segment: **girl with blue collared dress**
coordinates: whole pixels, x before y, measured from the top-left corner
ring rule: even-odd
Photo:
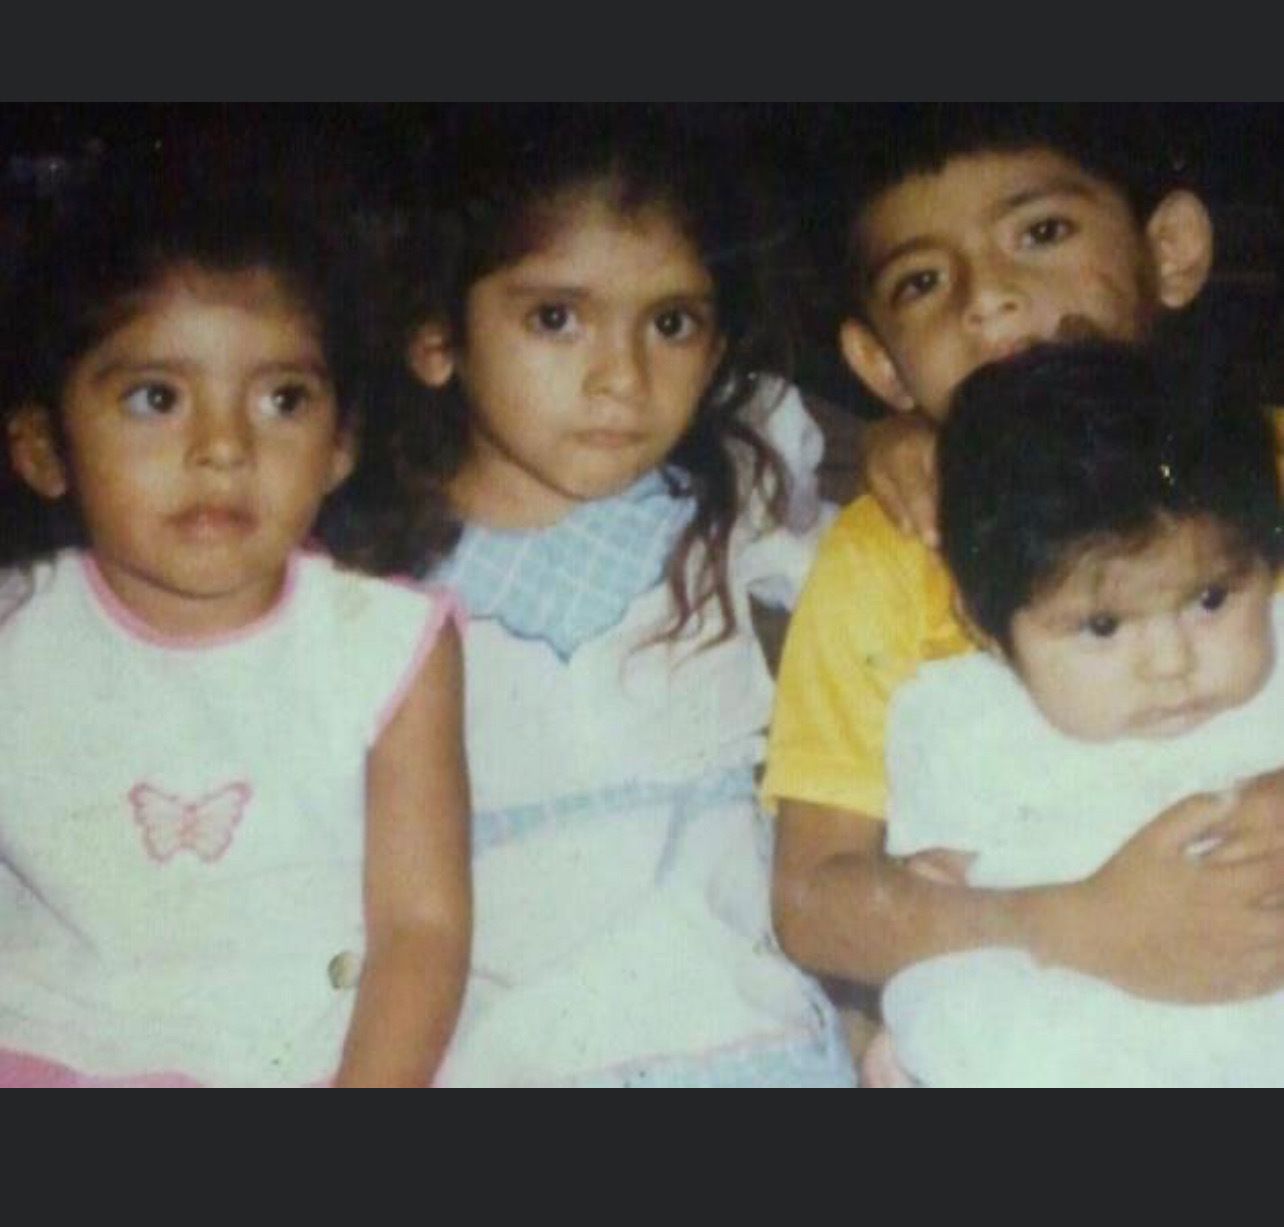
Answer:
[[[774,687],[751,622],[750,597],[787,607],[800,586],[825,517],[814,488],[820,436],[795,391],[769,371],[762,230],[753,203],[721,169],[734,157],[665,113],[584,108],[473,117],[439,146],[424,204],[395,263],[402,283],[398,316],[386,329],[401,384],[382,395],[409,398],[399,472],[364,471],[366,481],[394,486],[420,457],[438,476],[423,492],[450,505],[460,536],[429,576],[456,589],[468,610],[466,732],[474,794],[475,942],[463,1017],[440,1080],[447,1085],[853,1085],[851,1063],[830,1002],[777,948],[770,921],[771,826],[754,793]]]

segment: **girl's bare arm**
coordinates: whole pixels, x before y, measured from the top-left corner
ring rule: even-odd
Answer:
[[[367,782],[366,898],[367,954],[336,1086],[428,1086],[441,1060],[458,1016],[468,970],[472,917],[469,833],[469,797],[462,728],[463,667],[459,634],[447,623],[403,703],[370,755]]]

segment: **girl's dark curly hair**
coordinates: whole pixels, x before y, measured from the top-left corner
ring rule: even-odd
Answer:
[[[363,404],[358,322],[360,300],[354,289],[353,242],[285,194],[253,195],[214,183],[185,180],[175,167],[137,158],[110,164],[32,238],[5,304],[0,361],[0,417],[6,429],[17,413],[34,406],[49,412],[56,440],[65,385],[77,362],[142,308],[145,298],[168,274],[187,266],[215,274],[267,269],[316,326],[336,392],[342,426],[356,431],[360,445],[389,431],[376,406]],[[0,449],[0,566],[25,567],[65,547],[84,546],[88,538],[73,496],[52,503],[33,494],[13,470],[7,447]],[[369,564],[373,558],[384,571],[404,569],[410,561],[385,544],[373,551],[351,534],[337,554],[345,561]]]
[[[696,515],[677,543],[666,572],[676,613],[661,637],[674,638],[713,601],[721,614],[723,639],[736,628],[728,577],[728,548],[733,524],[744,503],[743,460],[774,515],[785,497],[783,466],[768,445],[738,414],[759,385],[758,371],[787,371],[790,357],[785,320],[774,304],[773,235],[757,194],[747,189],[748,163],[723,115],[649,105],[556,105],[472,108],[447,115],[411,186],[383,309],[383,385],[376,395],[402,407],[393,415],[398,431],[382,461],[367,465],[352,492],[364,500],[372,485],[415,484],[430,523],[439,523],[447,486],[466,458],[469,411],[456,379],[441,391],[426,387],[411,375],[404,356],[412,338],[425,323],[440,322],[456,337],[464,335],[468,291],[481,278],[522,258],[540,244],[561,204],[581,191],[599,192],[624,216],[655,206],[666,210],[694,244],[714,280],[717,317],[726,350],[686,433],[668,459],[665,476],[695,497]],[[449,535],[427,540],[429,566],[450,543]]]

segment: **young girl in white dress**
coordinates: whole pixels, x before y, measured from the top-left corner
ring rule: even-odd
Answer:
[[[5,612],[0,631],[0,1080],[5,1086],[428,1084],[444,1053],[463,994],[470,929],[466,779],[462,753],[461,650],[450,599],[360,575],[303,546],[328,495],[344,481],[363,447],[376,448],[382,424],[350,400],[339,294],[326,281],[332,255],[299,220],[125,174],[115,193],[93,195],[32,258],[9,312],[3,403],[8,465],[1,470]]]
[[[409,362],[402,421],[423,433],[403,440],[401,456],[445,456],[439,487],[463,529],[446,562],[430,574],[457,588],[469,611],[467,742],[473,773],[477,933],[466,1005],[442,1079],[448,1084],[563,1085],[851,1085],[851,1063],[827,998],[776,948],[769,917],[770,832],[754,788],[774,688],[751,622],[750,597],[790,605],[808,566],[821,519],[813,476],[821,442],[796,393],[763,373],[762,231],[720,152],[660,114],[583,108],[484,117],[448,142],[426,183],[440,194],[397,261],[407,280],[401,315],[387,335]]]
[[[1227,395],[1208,403],[1191,388],[1164,384],[1140,353],[1090,344],[1041,348],[973,375],[958,393],[940,444],[942,546],[966,612],[991,652],[926,665],[894,700],[888,755],[892,781],[888,850],[939,870],[941,849],[967,854],[967,882],[998,889],[1064,883],[1092,892],[1098,872],[1150,817],[1181,798],[1203,793],[1210,824],[1240,783],[1284,765],[1284,672],[1278,663],[1284,604],[1273,592],[1281,553],[1281,520],[1272,435],[1264,415]],[[1284,1085],[1284,995],[1233,1004],[1175,1005],[1136,998],[1103,979],[1038,963],[1020,950],[982,949],[922,962],[895,976],[884,992],[884,1010],[897,1060],[912,1077],[928,1085]],[[1184,851],[1192,872],[1255,872],[1250,857],[1221,858],[1216,841],[1196,838]]]

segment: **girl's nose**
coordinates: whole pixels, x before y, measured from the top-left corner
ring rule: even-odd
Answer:
[[[248,463],[253,453],[253,434],[248,417],[238,406],[199,406],[193,415],[190,454],[195,463],[201,466],[219,469],[234,469]]]
[[[624,333],[605,335],[594,350],[586,384],[589,393],[601,393],[621,399],[628,399],[635,396],[645,387],[647,377],[644,341]]]

